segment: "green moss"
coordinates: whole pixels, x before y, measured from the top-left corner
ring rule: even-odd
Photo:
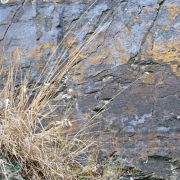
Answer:
[[[19,164],[14,162],[12,163],[13,162],[9,162],[9,160],[3,155],[1,155],[0,158],[0,179],[4,180],[6,179],[5,176],[7,176],[8,180],[24,180],[23,176],[24,178],[25,176],[20,174],[21,172],[21,168]]]

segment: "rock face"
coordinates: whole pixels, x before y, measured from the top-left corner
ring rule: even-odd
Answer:
[[[180,78],[180,0],[99,0],[95,1],[89,0],[39,0],[35,1],[25,0],[11,0],[6,4],[0,4],[0,38],[1,66],[7,66],[12,59],[22,63],[22,69],[31,69],[31,78],[35,80],[50,57],[49,65],[53,67],[56,59],[60,56],[65,63],[70,60],[66,58],[71,54],[94,33],[99,32],[77,55],[74,63],[65,77],[63,87],[59,91],[59,98],[76,100],[71,118],[84,119],[83,123],[99,111],[108,102],[107,109],[97,117],[95,121],[101,124],[94,127],[95,131],[102,130],[102,139],[108,138],[112,143],[104,143],[103,148],[98,150],[97,164],[102,165],[104,180],[109,178],[129,180],[137,179],[150,180],[180,180]],[[65,56],[60,54],[64,47],[69,47]],[[57,49],[56,53],[52,54],[62,39],[65,38],[63,42]],[[2,87],[4,78],[2,74],[0,83]],[[79,122],[73,126],[78,127],[83,122]],[[118,167],[123,167],[120,172]],[[71,30],[67,37],[66,33]],[[104,168],[106,164],[108,171]],[[89,8],[87,12],[83,13]]]

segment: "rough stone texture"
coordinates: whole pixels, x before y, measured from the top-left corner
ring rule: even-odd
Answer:
[[[96,118],[96,122],[101,122],[101,125],[95,127],[93,131],[102,130],[102,139],[108,139],[115,143],[111,145],[104,143],[104,147],[100,150],[97,159],[98,164],[104,165],[102,169],[104,173],[104,180],[114,176],[114,179],[133,180],[133,179],[156,180],[180,180],[180,122],[179,118],[180,100],[180,0],[98,0],[83,17],[78,23],[78,21],[82,14],[94,1],[80,0],[81,1],[71,0],[44,1],[39,0],[33,3],[30,1],[11,0],[8,4],[0,5],[0,41],[1,65],[5,66],[9,64],[10,59],[16,59],[22,63],[22,68],[31,68],[31,77],[35,79],[55,49],[57,45],[63,38],[68,30],[77,22],[76,28],[71,31],[65,40],[62,46],[60,46],[49,63],[53,63],[58,56],[63,47],[72,45],[67,52],[67,56],[73,53],[76,48],[84,42],[93,32],[98,31],[101,27],[106,26],[82,51],[76,58],[76,62],[64,79],[64,87],[58,97],[58,99],[66,99],[70,98],[76,100],[73,113],[71,115],[71,119],[83,119],[73,124],[75,132],[80,125],[85,123],[87,118],[92,117],[106,103],[124,88],[129,87],[110,102],[107,106],[109,109]],[[92,18],[92,19],[83,30],[82,27]],[[109,171],[105,171],[104,166],[107,165]],[[130,169],[134,169],[133,173],[127,171]],[[122,167],[123,173],[117,169]],[[108,14],[107,20],[102,20]],[[17,56],[22,53],[21,58]],[[146,75],[144,72],[150,72]],[[80,36],[76,37],[80,32]]]

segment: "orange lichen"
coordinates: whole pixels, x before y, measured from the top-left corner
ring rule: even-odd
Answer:
[[[175,6],[172,5],[167,5],[168,12],[168,16],[171,21],[174,21],[176,17],[176,16],[180,15],[180,7],[178,6],[173,5]]]
[[[74,43],[78,42],[79,41],[75,38],[69,37],[66,41],[66,45],[68,46]]]
[[[126,53],[126,51],[123,47],[122,49],[120,42],[119,44],[119,41],[115,41],[115,47],[116,51],[118,51],[120,53]]]
[[[173,72],[178,76],[180,76],[180,72],[178,69],[178,68],[180,64],[180,42],[180,38],[177,38],[173,37],[171,38],[167,39],[169,40],[164,39],[163,38],[161,42],[158,42],[156,41],[153,46],[153,48],[151,51],[151,40],[148,40],[147,41],[145,48],[146,48],[144,52],[142,52],[141,56],[141,60],[144,61],[146,61],[150,59],[158,63],[165,63],[170,65],[172,69]],[[148,38],[150,39],[150,37]]]
[[[29,60],[27,59],[32,58],[38,60],[40,63],[43,58],[49,59],[48,55],[46,58],[47,52],[51,51],[51,53],[54,53],[54,59],[55,57],[56,59],[56,53],[53,52],[55,52],[55,50],[56,46],[52,44],[44,44],[46,45],[38,46],[35,48],[25,53],[23,53],[23,49],[16,49],[13,51],[12,52],[9,56],[2,55],[1,58],[0,66],[4,65],[7,60],[11,60],[15,63],[20,63],[18,62],[23,59],[25,60]]]
[[[55,51],[56,46],[52,44],[46,44],[44,45],[38,45],[36,48],[29,51],[25,54],[26,59],[27,58],[31,57],[35,58],[35,59],[40,61],[40,59],[41,61],[43,57],[43,53],[49,51],[47,50],[51,50],[51,53],[54,53]],[[54,55],[56,58],[56,53]]]
[[[100,56],[90,57],[89,65],[93,65],[97,66],[100,62],[100,60],[104,57],[102,55],[98,55]]]
[[[12,55],[12,58],[16,58],[18,56],[19,59],[23,52],[23,49],[17,49],[13,51],[11,55]]]

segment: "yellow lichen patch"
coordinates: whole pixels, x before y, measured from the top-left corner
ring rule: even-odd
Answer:
[[[28,58],[32,57],[38,60],[41,60],[43,55],[42,51],[41,50],[41,46],[38,46],[34,49],[33,49],[26,53],[26,57]]]
[[[149,49],[147,44],[145,51],[141,53],[141,61],[153,60],[154,61],[161,64],[161,63],[165,63],[170,65],[172,69],[173,72],[178,76],[180,76],[180,72],[179,68],[180,64],[180,38],[178,37],[172,37],[167,40],[163,38],[161,42],[155,42],[152,50]]]
[[[74,54],[78,53],[78,49],[77,45],[71,45],[71,48],[70,49],[67,49],[67,52],[69,50],[70,56],[74,55]],[[65,53],[66,49],[65,47],[65,51],[64,51]]]
[[[72,67],[69,73],[72,75],[72,79],[76,82],[78,83],[82,81],[84,79],[84,75],[80,75],[83,74],[87,71],[86,70],[87,64],[82,62],[79,63],[79,64]]]
[[[16,57],[19,58],[20,58],[21,54],[22,56],[23,49],[17,49],[13,51],[12,54],[12,58],[16,58]],[[19,57],[17,57],[17,56],[18,56]]]
[[[50,49],[51,50],[51,54],[52,52],[56,58],[56,51],[55,53],[56,47],[54,44],[46,44],[44,45],[43,46],[43,50],[46,50]],[[46,52],[47,52],[48,51],[46,51]]]
[[[128,61],[130,57],[130,54],[127,54],[123,55],[119,55],[119,57],[115,59],[120,59],[121,61],[115,63],[122,65],[126,64]]]
[[[28,58],[33,57],[35,59],[40,61],[40,59],[41,61],[43,57],[43,53],[48,51],[48,49],[49,51],[50,49],[52,54],[53,52],[56,59],[56,55],[55,50],[56,46],[51,44],[47,44],[45,45],[41,45],[36,47],[36,48],[29,51],[25,54],[25,57]]]
[[[101,42],[95,41],[93,41],[89,43],[85,48],[86,53],[91,53],[97,51],[97,48],[100,43]]]
[[[10,58],[6,57],[1,57],[0,60],[0,67],[3,67],[1,66],[5,64],[5,62]]]
[[[134,23],[138,23],[139,20],[138,17],[135,17],[134,19]]]
[[[88,39],[87,43],[90,39],[91,40],[85,47],[84,50],[85,48],[86,53],[91,53],[97,51],[98,46],[103,44],[104,40],[104,32],[100,32],[102,33],[99,33],[95,38],[92,34],[91,37],[92,38]]]
[[[118,64],[122,65],[126,63],[129,59],[130,58],[130,54],[120,55],[118,52],[115,54],[113,49],[111,48],[105,49],[107,48],[103,48],[100,52],[96,52],[95,55],[90,57],[87,63],[81,62],[77,65],[72,68],[70,73],[73,74],[72,79],[78,83],[80,82],[82,83],[84,78],[85,78],[91,75],[92,76],[96,76],[99,72],[95,71],[94,72],[92,68],[89,74],[85,74],[88,66],[98,66],[100,63],[101,62],[104,64],[111,66],[111,65]],[[77,62],[86,58],[87,54],[83,55],[82,52],[77,59]],[[108,57],[109,53],[118,57]],[[118,60],[120,61],[117,61]]]
[[[107,58],[103,60],[104,65],[105,64],[109,64],[113,62],[116,62],[116,59],[118,58],[114,57],[110,57],[112,58]]]
[[[159,26],[156,28],[163,30],[161,31],[166,31],[170,30],[171,26],[170,24],[165,26],[159,27]]]
[[[88,58],[89,55],[85,53],[82,52],[77,55],[79,56],[76,55],[71,57],[71,60],[74,60],[75,64],[76,63],[85,59]]]
[[[152,51],[155,52],[162,52],[162,49],[166,49],[166,40],[161,41],[163,42],[156,42],[154,43]],[[149,52],[151,52],[150,50]],[[152,54],[153,54],[153,53],[152,52]]]
[[[174,5],[167,5],[168,12],[168,16],[171,21],[175,20],[176,16],[180,15],[180,7],[178,6],[174,6],[176,5],[172,6]]]
[[[8,70],[6,69],[1,69],[0,71],[0,75],[7,75],[8,74]],[[1,77],[0,79],[2,79]]]
[[[87,80],[84,79],[88,77],[91,76],[97,76],[95,75],[99,74],[99,72],[92,69],[86,73],[87,72],[87,68],[94,64],[94,65],[98,65],[99,62],[97,58],[96,60],[97,57],[92,57],[90,61],[90,62],[85,63],[82,61],[77,65],[76,65],[71,68],[70,73],[72,75],[72,79],[77,83],[82,83]],[[103,62],[105,61],[104,59]]]
[[[154,8],[150,7],[146,7],[141,10],[146,14],[152,13],[154,10]]]
[[[115,47],[116,51],[118,51],[120,53],[126,53],[126,51],[123,47],[122,49],[120,42],[119,44],[119,41],[115,41]],[[128,49],[128,47],[125,48]],[[129,46],[129,48],[130,48],[130,47]]]
[[[98,36],[93,39],[93,35],[87,39],[87,41],[83,43],[78,45],[78,46],[75,45],[70,48],[69,50],[70,54],[73,54],[75,52],[79,54],[78,56],[79,56],[81,60],[84,60],[80,57],[83,57],[84,55],[84,59],[87,58],[88,57],[90,53],[97,51],[98,46],[103,43],[104,39],[104,34],[102,31]],[[71,36],[66,42],[67,45],[72,45],[70,44],[75,43],[80,42],[76,39],[73,39]]]
[[[3,46],[1,47],[0,48],[0,56],[3,56],[4,51],[5,53],[4,46]]]
[[[72,78],[77,84],[82,83],[84,78],[84,76],[76,75],[78,76],[74,75]]]
[[[100,52],[95,53],[95,55],[89,58],[91,59],[88,61],[89,65],[93,65],[97,66],[100,62],[101,60],[103,63],[106,62],[106,58],[108,55],[108,50],[104,49],[101,49]]]
[[[91,57],[89,63],[89,65],[93,65],[97,66],[102,58],[103,58],[102,55],[98,55],[100,56]]]
[[[69,46],[74,43],[78,42],[79,41],[75,38],[69,37],[66,41],[66,45]]]
[[[54,53],[54,58],[56,58],[56,51],[55,53],[56,46],[51,44],[45,44],[47,45],[38,46],[35,48],[29,51],[24,54],[23,53],[23,49],[17,49],[13,51],[12,52],[9,56],[4,56],[2,55],[1,57],[0,66],[4,65],[6,61],[11,60],[12,58],[12,62],[16,63],[20,63],[18,62],[23,59],[25,60],[29,60],[27,59],[31,58],[41,61],[43,57],[47,59],[49,58],[47,55],[47,58],[46,57],[47,53],[48,54],[50,49],[51,53]]]
[[[180,64],[180,59],[178,53],[176,51],[154,52],[152,51],[150,55],[148,57],[147,53],[143,53],[141,57],[143,57],[140,59],[145,61],[149,59],[150,56],[152,60],[153,59],[155,62],[162,63],[170,64],[173,72],[178,76],[180,76],[180,70],[179,72],[178,68]]]

